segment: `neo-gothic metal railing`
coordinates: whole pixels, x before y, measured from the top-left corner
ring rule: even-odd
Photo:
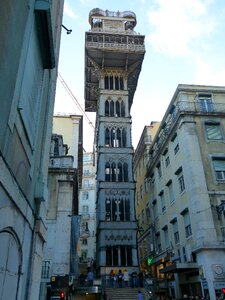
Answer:
[[[122,50],[132,52],[143,52],[145,51],[145,47],[144,45],[136,44],[128,43],[130,44],[125,43],[127,44],[110,43],[104,42],[86,42],[86,47],[89,48],[114,50]]]

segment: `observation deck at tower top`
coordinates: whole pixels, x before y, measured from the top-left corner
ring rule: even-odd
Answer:
[[[131,107],[133,101],[133,97],[137,86],[138,79],[145,53],[144,35],[137,34],[134,30],[137,22],[136,20],[136,16],[132,11],[118,12],[111,12],[107,10],[106,11],[96,8],[89,12],[89,22],[91,26],[91,30],[85,33],[85,110],[93,112],[97,110],[97,101],[99,93],[99,80],[103,71],[107,71],[109,75],[114,73],[113,72],[124,74],[128,77],[129,106]]]

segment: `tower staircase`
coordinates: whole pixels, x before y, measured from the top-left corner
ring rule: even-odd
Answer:
[[[149,298],[148,292],[143,288],[136,288],[125,287],[121,288],[105,288],[105,289],[107,296],[107,300],[137,300],[138,291],[140,290],[142,292],[143,298],[144,300],[148,300]]]

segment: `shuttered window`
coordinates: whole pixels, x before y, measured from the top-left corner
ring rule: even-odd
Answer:
[[[213,160],[213,164],[216,177],[217,180],[225,180],[225,157],[223,158],[215,158],[214,156]]]
[[[206,123],[205,126],[207,137],[210,140],[221,140],[222,138],[222,136],[221,127],[219,123]]]

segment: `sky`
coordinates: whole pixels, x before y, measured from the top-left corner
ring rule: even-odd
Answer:
[[[154,121],[160,121],[164,115],[178,84],[189,84],[225,86],[225,0],[118,0],[65,0],[64,4],[63,25],[67,28],[72,30],[72,34],[67,34],[66,30],[62,29],[59,64],[58,72],[71,91],[71,96],[58,78],[57,83],[54,114],[83,114],[73,97],[75,97],[84,111],[84,44],[85,32],[90,30],[88,19],[89,12],[94,8],[112,11],[133,11],[137,18],[137,24],[134,30],[138,33],[145,35],[145,44],[146,52],[131,110],[132,122],[132,139],[134,148],[136,148],[144,127]],[[95,113],[86,113],[88,118],[84,117],[83,126],[83,146],[86,151],[93,151]]]

